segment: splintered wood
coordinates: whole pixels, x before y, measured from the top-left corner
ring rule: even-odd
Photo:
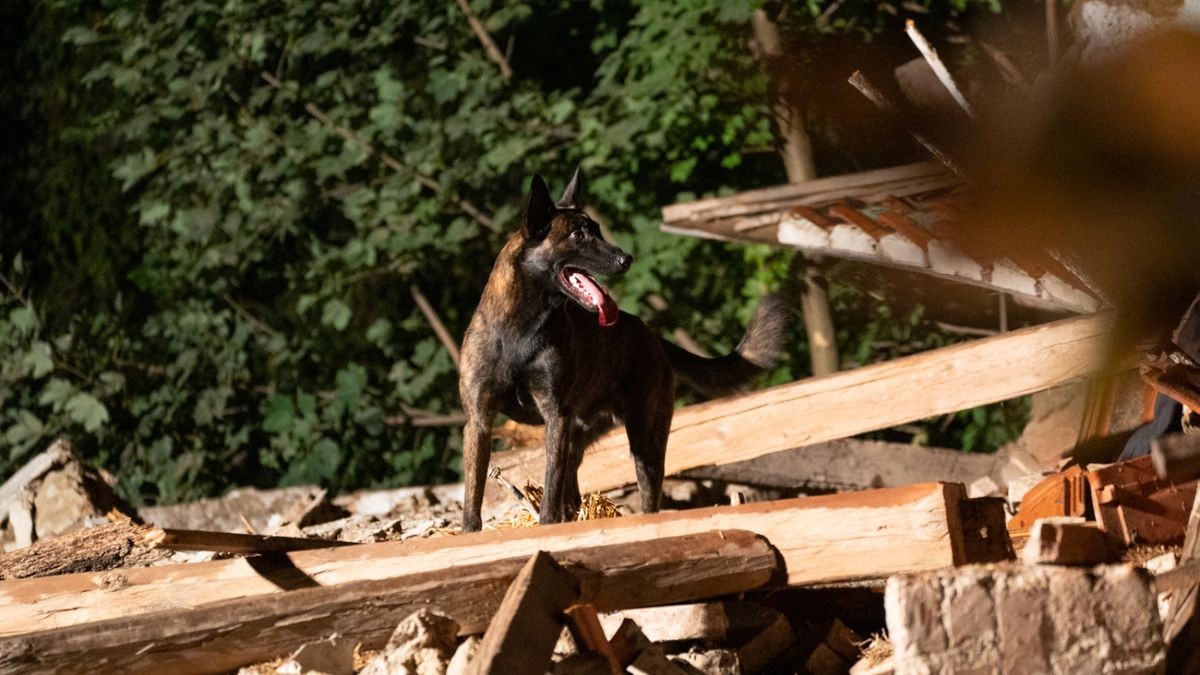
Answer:
[[[126,519],[37,542],[30,546],[0,555],[0,580],[32,578],[81,572],[93,572],[109,570],[118,567],[142,565],[166,557],[167,552],[155,550],[145,539],[160,531],[151,526],[137,524]]]
[[[578,599],[580,592],[579,582],[547,553],[539,551],[528,560],[508,589],[480,645],[476,656],[467,671],[469,675],[485,675],[489,673],[533,673],[546,667],[564,624],[563,612]]]

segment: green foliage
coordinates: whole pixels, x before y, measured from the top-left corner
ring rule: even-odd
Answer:
[[[658,232],[658,208],[677,199],[780,182],[763,75],[746,47],[754,2],[511,3],[471,3],[501,45],[511,41],[514,77],[506,81],[483,51],[456,4],[425,0],[225,3],[53,0],[30,9],[7,9],[28,32],[6,64],[5,98],[20,98],[25,142],[12,156],[11,208],[0,225],[0,475],[59,433],[72,433],[83,451],[119,476],[121,493],[137,502],[167,502],[218,492],[230,484],[321,483],[333,489],[453,479],[457,473],[458,429],[409,425],[413,411],[450,412],[458,406],[455,368],[410,297],[410,285],[421,288],[456,335],[464,329],[495,255],[519,213],[519,197],[534,171],[560,184],[578,162],[586,169],[595,211],[639,262],[615,287],[625,308],[655,319],[660,328],[684,327],[716,350],[734,345],[755,299],[787,278],[793,256],[775,249],[726,247]],[[858,363],[880,357],[877,340],[934,342],[911,317],[881,315],[838,336]],[[803,375],[805,353],[800,343],[773,381]],[[673,309],[653,318],[641,299],[658,293]],[[834,298],[839,312],[865,300],[861,291]]]

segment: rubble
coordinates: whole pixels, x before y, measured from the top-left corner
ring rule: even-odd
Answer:
[[[36,456],[0,486],[0,522],[7,521],[4,550],[13,550],[46,539],[107,522],[110,514],[140,522],[133,508],[113,492],[111,477],[83,464],[75,457],[70,442],[59,438],[44,452]]]
[[[1151,672],[1162,667],[1166,654],[1153,590],[1148,573],[1120,565],[1088,569],[1056,566],[972,567],[893,577],[888,583],[885,599],[888,615],[888,630],[895,652],[892,658],[896,673],[968,672],[1115,673]]]
[[[279,675],[303,675],[314,672],[329,675],[351,675],[356,672],[354,643],[334,636],[328,639],[306,644],[281,663],[273,668],[273,672]]]
[[[1138,392],[1128,376],[1098,375],[1111,316],[1097,313],[678,411],[669,460],[669,511],[639,515],[618,496],[630,479],[623,435],[609,435],[584,456],[583,488],[589,492],[577,522],[535,527],[539,489],[507,482],[537,475],[544,467],[535,434],[509,429],[528,448],[496,454],[487,532],[460,534],[461,486],[416,487],[331,496],[318,487],[232,491],[219,499],[133,511],[116,499],[103,475],[84,466],[61,444],[36,457],[0,488],[0,511],[16,549],[0,556],[0,669],[7,671],[326,673],[630,673],[639,674],[808,672],[820,675],[955,672],[1183,672],[1200,662],[1196,601],[1200,578],[1200,501],[1191,467],[1192,436],[1160,438],[1158,474],[1151,456],[1101,466],[1082,462],[1084,440],[1106,442],[1129,425]],[[1064,385],[1022,439],[992,457],[849,438],[854,434]],[[1069,437],[1072,426],[1078,456],[1058,458]],[[205,563],[184,562],[181,551],[205,557]],[[842,207],[843,226],[862,220]],[[893,397],[917,386],[926,396]]]
[[[450,662],[456,652],[459,624],[452,619],[429,610],[423,609],[412,614],[398,624],[381,653],[375,657],[359,672],[364,675],[446,675]]]

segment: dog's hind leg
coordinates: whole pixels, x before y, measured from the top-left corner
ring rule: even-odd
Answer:
[[[645,415],[640,412],[629,416],[626,421],[626,429],[635,466],[642,511],[647,514],[659,511],[664,477],[665,454],[671,417],[671,412],[668,408],[665,418],[661,415]]]
[[[578,479],[578,473],[586,450],[601,436],[613,427],[612,412],[603,411],[590,420],[586,421],[576,419],[572,429],[570,441],[570,450],[566,472],[566,480],[563,497],[567,512],[567,520],[575,520],[581,504],[581,492]]]
[[[655,376],[643,378],[642,395],[630,397],[625,406],[625,426],[635,466],[642,510],[646,513],[658,512],[660,506],[665,466],[665,453],[673,414],[674,380],[668,371]]]

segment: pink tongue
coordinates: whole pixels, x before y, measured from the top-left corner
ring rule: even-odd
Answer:
[[[591,298],[594,304],[598,307],[599,313],[598,319],[601,326],[608,327],[617,323],[619,312],[617,304],[600,285],[589,276],[581,272],[572,272],[572,279],[581,285]]]

